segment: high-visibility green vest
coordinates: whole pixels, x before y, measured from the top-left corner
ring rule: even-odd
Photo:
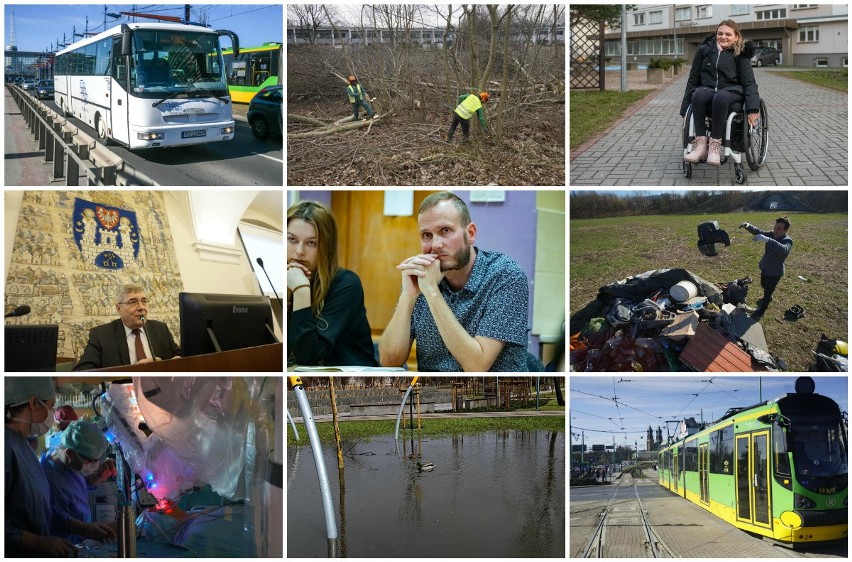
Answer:
[[[361,99],[363,95],[363,91],[359,83],[354,86],[351,85],[347,87],[347,91],[349,103],[354,104],[357,100]]]
[[[482,104],[478,96],[471,93],[466,99],[455,108],[455,113],[459,115],[462,119],[470,119],[476,112],[482,108]]]

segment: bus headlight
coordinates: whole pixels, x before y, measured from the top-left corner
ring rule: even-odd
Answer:
[[[230,134],[234,132],[234,128],[232,127],[226,127],[221,129],[220,133],[224,135],[226,134]]]
[[[803,509],[811,509],[816,507],[816,502],[808,497],[798,494],[794,494],[794,503],[796,508]]]
[[[138,133],[137,136],[139,140],[160,140],[164,139],[164,133]]]

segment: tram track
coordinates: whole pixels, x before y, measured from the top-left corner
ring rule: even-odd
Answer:
[[[581,557],[586,558],[671,558],[675,557],[671,551],[661,540],[655,531],[641,500],[636,483],[621,481],[618,485],[612,497],[602,512],[595,530],[583,549]],[[628,493],[631,487],[634,494]]]

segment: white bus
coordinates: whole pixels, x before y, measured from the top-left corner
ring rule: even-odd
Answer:
[[[131,149],[185,145],[234,139],[235,129],[219,40],[222,35],[230,36],[234,49],[239,50],[238,39],[233,32],[215,31],[201,26],[166,23],[132,23],[119,26],[73,44],[55,55],[54,99],[62,112],[76,117],[95,129],[102,140],[111,139]]]

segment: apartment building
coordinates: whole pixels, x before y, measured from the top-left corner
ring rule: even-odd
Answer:
[[[627,13],[627,62],[647,63],[649,58],[670,57],[676,56],[691,62],[699,44],[709,35],[715,32],[716,26],[723,20],[730,19],[738,23],[746,39],[754,41],[757,46],[772,46],[780,51],[782,65],[813,67],[848,67],[848,4],[739,4],[692,4],[686,5],[638,5]],[[621,31],[608,29],[606,33],[606,57],[621,57]]]

